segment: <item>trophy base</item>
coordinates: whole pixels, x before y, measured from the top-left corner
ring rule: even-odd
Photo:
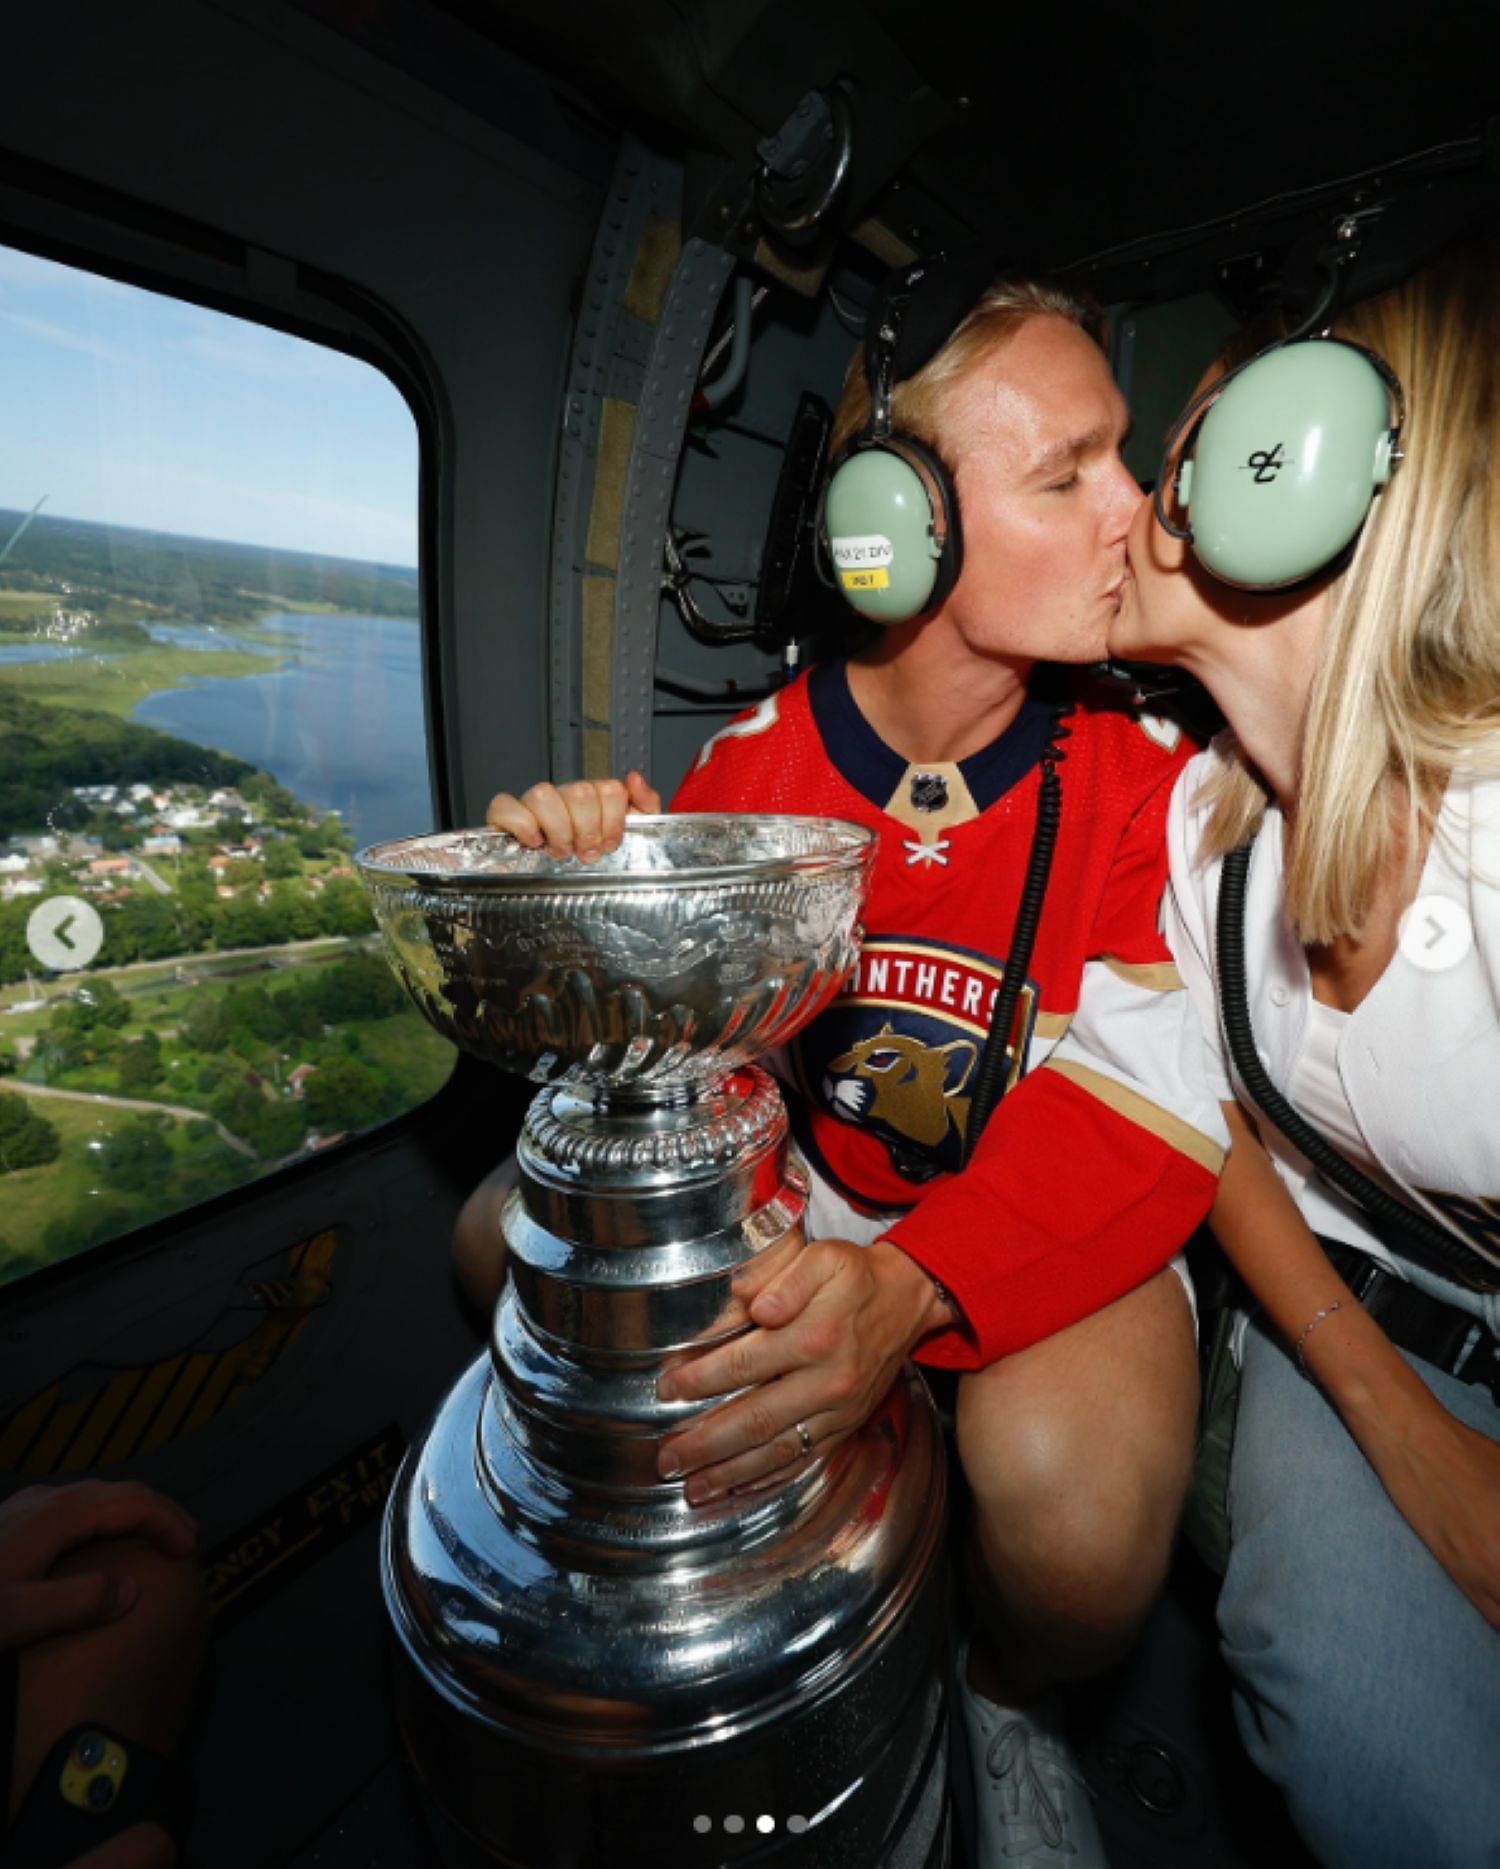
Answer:
[[[946,1730],[943,1709],[949,1630],[942,1439],[923,1383],[909,1370],[871,1421],[815,1472],[777,1493],[702,1510],[641,1499],[633,1523],[622,1500],[610,1536],[559,1496],[555,1479],[509,1439],[497,1378],[483,1358],[457,1384],[401,1472],[388,1510],[382,1554],[386,1600],[396,1634],[396,1703],[405,1746],[431,1798],[488,1861],[517,1869],[718,1869],[727,1863],[825,1869],[936,1869],[946,1858]]]

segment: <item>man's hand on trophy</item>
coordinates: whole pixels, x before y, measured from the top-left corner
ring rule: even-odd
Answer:
[[[749,1389],[665,1441],[658,1466],[664,1479],[689,1474],[685,1490],[690,1503],[701,1504],[737,1489],[752,1487],[797,1461],[825,1454],[864,1423],[884,1397],[910,1350],[921,1337],[954,1321],[949,1302],[917,1262],[885,1240],[864,1248],[846,1240],[829,1238],[812,1241],[752,1296],[749,1315],[756,1328],[726,1344],[675,1364],[658,1382],[658,1396],[665,1401],[698,1401]],[[736,1295],[759,1282],[757,1261],[736,1284]]]
[[[546,782],[535,784],[519,797],[503,792],[492,799],[485,814],[488,826],[508,832],[529,849],[545,848],[559,856],[575,855],[586,863],[619,847],[629,813],[657,814],[662,810],[661,796],[638,771],[632,770],[625,779],[583,780],[556,786]]]

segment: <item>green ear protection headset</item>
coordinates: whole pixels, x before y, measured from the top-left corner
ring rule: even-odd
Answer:
[[[963,549],[958,497],[951,475],[935,451],[916,437],[893,428],[891,403],[897,381],[911,375],[935,354],[978,298],[990,270],[987,264],[977,282],[968,277],[973,264],[952,266],[941,253],[908,266],[889,280],[869,312],[864,362],[870,402],[869,422],[833,465],[824,491],[820,529],[837,589],[860,615],[883,624],[905,621],[937,608],[951,591],[961,569]]]
[[[1360,532],[1374,498],[1401,458],[1399,439],[1406,413],[1401,384],[1383,358],[1353,342],[1321,336],[1280,340],[1208,386],[1191,401],[1167,438],[1154,496],[1156,518],[1166,532],[1187,542],[1206,570],[1223,582],[1252,591],[1281,589],[1313,576],[1336,560]],[[1175,523],[1164,510],[1163,489],[1170,476],[1184,524]],[[1185,432],[1188,436],[1174,472],[1173,453]]]

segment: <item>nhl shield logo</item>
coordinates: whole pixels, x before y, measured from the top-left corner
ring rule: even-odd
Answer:
[[[910,800],[914,809],[927,813],[941,811],[948,803],[949,795],[946,777],[942,773],[918,772],[913,775],[910,782]]]

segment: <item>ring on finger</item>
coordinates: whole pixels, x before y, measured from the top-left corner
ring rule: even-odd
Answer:
[[[798,1420],[792,1425],[800,1443],[800,1452],[803,1457],[811,1456],[814,1446],[812,1438],[805,1424]]]

